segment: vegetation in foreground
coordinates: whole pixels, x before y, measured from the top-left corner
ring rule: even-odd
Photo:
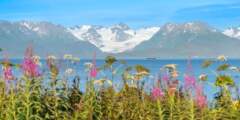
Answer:
[[[39,57],[34,55],[31,48],[27,48],[24,59],[21,64],[13,64],[7,58],[1,61],[2,71],[0,86],[0,119],[3,120],[83,120],[229,120],[235,120],[240,119],[240,108],[239,93],[237,83],[233,80],[232,76],[225,72],[228,71],[239,72],[239,68],[234,66],[229,65],[225,57],[220,55],[216,60],[206,60],[202,65],[203,69],[207,69],[217,61],[223,63],[213,71],[216,75],[216,79],[213,83],[209,81],[206,73],[196,77],[193,72],[190,59],[187,68],[188,68],[184,75],[184,80],[179,81],[179,74],[177,70],[177,65],[173,64],[169,64],[162,67],[159,72],[159,76],[153,79],[149,79],[150,71],[142,65],[128,66],[126,62],[115,58],[111,56],[106,57],[104,66],[96,66],[95,57],[91,63],[82,63],[79,59],[69,55],[64,55],[65,63],[53,56],[48,56],[46,61],[48,66],[41,65]],[[203,90],[207,83],[218,89],[218,91],[212,100],[208,100]],[[87,77],[83,78],[75,73],[74,67],[80,64],[85,64],[85,73]],[[18,70],[22,73],[21,77],[15,77],[13,70]],[[153,80],[154,86],[144,83],[149,80]],[[116,81],[116,76],[121,76],[121,81]],[[64,69],[65,74],[59,74],[61,69]],[[84,85],[86,89],[83,91],[80,90]],[[84,84],[80,81],[87,81]],[[71,78],[73,80],[70,84]]]

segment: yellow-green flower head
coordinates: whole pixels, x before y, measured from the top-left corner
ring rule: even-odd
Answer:
[[[236,72],[240,72],[240,68],[238,67],[232,66],[230,67],[229,68],[229,69]]]
[[[208,77],[206,74],[202,74],[200,75],[199,76],[199,80],[204,81],[206,81]]]
[[[40,56],[35,55],[33,56],[32,57],[32,58],[36,65],[37,63],[40,67],[42,64],[40,62],[40,58],[41,60]]]
[[[73,55],[69,54],[65,54],[64,57],[65,60],[71,60],[73,57]]]
[[[217,57],[217,60],[222,61],[227,61],[227,57],[223,55],[221,55]]]
[[[72,60],[75,62],[79,62],[80,60],[81,59],[77,57],[73,57]]]
[[[98,79],[100,80],[96,80],[95,79],[94,84],[101,86],[105,83],[105,82],[111,86],[112,85],[112,81],[111,80],[103,79]]]
[[[46,59],[50,59],[55,60],[58,58],[56,56],[50,55],[46,57],[48,58]]]
[[[84,66],[89,69],[93,67],[93,64],[91,62],[87,62],[83,64],[85,65]]]
[[[175,70],[177,69],[177,64],[168,64],[164,66],[165,68]]]
[[[71,68],[69,68],[65,70],[65,74],[67,75],[71,75],[74,74],[75,71]]]

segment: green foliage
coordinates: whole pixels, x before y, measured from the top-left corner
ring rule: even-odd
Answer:
[[[110,66],[118,60],[113,56],[107,56],[105,59],[105,63],[109,66]]]
[[[229,64],[224,64],[220,65],[217,69],[217,71],[223,71],[227,70],[230,66]]]
[[[117,82],[123,86],[118,86],[115,84],[109,86],[101,85],[95,85],[95,79],[81,78],[87,83],[80,82],[80,75],[75,76],[71,85],[66,81],[73,77],[63,76],[59,75],[59,70],[55,64],[51,64],[49,71],[51,78],[44,74],[41,77],[29,78],[24,77],[13,80],[7,81],[0,77],[0,119],[3,120],[81,120],[222,120],[220,119],[229,120],[233,119],[235,120],[240,119],[240,102],[239,98],[235,97],[230,88],[234,88],[235,83],[233,79],[230,75],[224,74],[224,71],[229,68],[229,64],[225,63],[214,70],[222,74],[217,74],[215,83],[216,87],[220,88],[214,99],[209,101],[208,104],[203,107],[198,106],[199,102],[197,100],[198,98],[196,94],[191,94],[197,90],[193,88],[191,92],[183,90],[181,84],[173,84],[174,81],[169,80],[167,84],[163,84],[164,81],[159,80],[158,83],[153,82],[154,86],[145,85],[143,79],[148,80],[146,76],[150,75],[150,70],[141,65],[130,66],[129,67],[125,61],[119,61],[122,66],[124,64],[122,75],[122,80]],[[112,80],[114,77],[116,68],[112,65],[118,63],[116,58],[112,56],[108,56],[105,61],[112,73]],[[157,86],[160,88],[164,94],[156,99],[153,98],[153,93],[148,91]],[[11,63],[1,62],[1,66],[10,66],[15,68],[17,65]],[[205,61],[202,67],[209,67],[214,61]],[[199,82],[203,85],[207,81],[203,80]],[[86,89],[83,91],[79,90],[84,86]],[[103,68],[97,72],[105,72]]]
[[[217,76],[215,84],[217,86],[223,86],[227,85],[232,86],[234,85],[234,81],[231,76],[225,75],[220,75],[218,76]]]
[[[213,61],[211,60],[206,60],[202,63],[202,67],[205,68],[210,67],[208,66],[212,65]]]
[[[148,69],[141,65],[136,65],[135,68],[138,73],[143,73],[141,72],[149,73],[149,69]]]

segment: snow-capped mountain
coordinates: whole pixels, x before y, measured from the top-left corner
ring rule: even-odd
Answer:
[[[222,54],[234,58],[240,58],[239,53],[235,51],[240,51],[240,43],[239,36],[239,28],[229,29],[224,32],[214,28],[205,23],[197,22],[191,22],[178,24],[174,23],[169,23],[159,27],[150,27],[134,30],[130,28],[125,24],[117,24],[109,27],[93,25],[87,25],[77,26],[70,28],[48,22],[39,22],[23,21],[17,22],[1,21],[0,19],[0,47],[7,51],[9,56],[18,57],[22,57],[27,45],[32,44],[36,53],[43,57],[49,54],[57,55],[68,54],[76,55],[82,58],[92,58],[94,52],[96,53],[98,58],[104,58],[105,56],[110,54],[122,58],[145,58],[149,57],[168,58],[185,58],[190,56],[209,57],[217,56]]]
[[[84,25],[71,28],[68,29],[72,34],[80,40],[87,41],[88,41],[93,44],[99,48],[104,52],[113,53],[118,53],[123,52],[127,50],[133,49],[136,46],[144,41],[149,40],[155,33],[159,31],[160,27],[153,27],[143,28],[135,30],[129,28],[126,24],[121,23],[108,27],[100,26]]]
[[[97,47],[90,43],[85,41],[77,41],[78,39],[69,32],[68,32],[66,28],[60,25],[53,24],[49,22],[38,22],[22,21],[18,22],[0,21],[0,48],[4,49],[7,53],[8,53],[9,57],[20,58],[24,55],[24,52],[27,46],[31,45],[30,44],[34,47],[34,51],[39,55],[45,57],[49,54],[58,55],[67,54],[71,54],[79,56],[83,58],[90,58],[92,57],[94,52],[98,55],[103,55],[100,53],[102,53]]]
[[[222,54],[233,57],[239,57],[239,53],[235,52],[240,50],[240,40],[236,40],[236,38],[232,38],[225,35],[221,31],[216,29],[212,27],[207,24],[199,22],[193,22],[189,23],[176,24],[172,23],[163,25],[159,31],[149,40],[141,43],[133,49],[120,54],[121,57],[130,56],[134,58],[140,58],[144,55],[145,57],[154,58],[186,58],[190,56],[207,57],[215,57]]]
[[[234,27],[226,29],[223,33],[224,34],[230,37],[240,39],[240,27]]]
[[[43,35],[47,34],[47,30],[46,27],[43,27],[46,26],[46,22],[45,25],[44,24],[44,22],[39,23],[37,22],[24,21],[20,21],[22,22],[19,22],[20,26],[24,27],[25,29],[35,32],[39,35]]]

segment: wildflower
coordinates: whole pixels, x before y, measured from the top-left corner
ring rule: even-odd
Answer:
[[[225,62],[223,61],[227,61],[227,57],[223,55],[221,55],[217,57],[217,60]]]
[[[211,60],[206,60],[202,63],[201,67],[202,65],[202,68],[206,68],[212,65],[213,63],[213,61]]]
[[[73,63],[76,63],[80,61],[80,58],[76,57],[73,57],[72,59]]]
[[[193,71],[191,61],[191,59],[189,59],[187,65],[186,74],[184,76],[184,80],[185,88],[188,89],[192,87],[192,88],[195,87],[196,81],[194,76],[193,75]]]
[[[99,79],[101,80],[95,80],[93,83],[101,86],[102,85],[104,84],[104,79]]]
[[[41,65],[40,60],[40,56],[34,55],[36,56],[32,56],[32,58],[36,65],[37,63],[40,67]]]
[[[236,72],[240,72],[240,68],[239,67],[231,66],[233,67],[229,67],[229,69]]]
[[[137,85],[135,84],[133,84],[133,82],[127,86],[131,87],[129,88],[137,88]]]
[[[92,78],[96,78],[98,71],[97,73],[96,62],[96,53],[94,53],[93,62],[92,60],[93,65],[90,70],[90,75]]]
[[[111,87],[113,84],[111,80],[107,80],[107,82]]]
[[[199,80],[204,81],[206,81],[208,77],[206,74],[202,74],[199,76]]]
[[[55,56],[51,55],[46,57],[48,58],[46,59],[51,59],[56,60],[57,58]]]
[[[94,66],[93,66],[90,71],[90,76],[94,78],[96,78],[97,74],[97,68]]]
[[[51,79],[56,80],[57,77],[59,73],[58,67],[54,64],[50,64],[49,67],[50,69]]]
[[[134,80],[136,78],[134,76],[126,72],[123,74],[124,78],[124,79],[129,80]]]
[[[173,78],[177,78],[179,76],[178,71],[175,70],[171,72],[171,75]]]
[[[112,81],[110,80],[102,79],[98,79],[100,80],[95,80],[94,83],[95,84],[102,86],[106,81],[109,85],[112,85]]]
[[[21,65],[21,67],[23,71],[25,76],[30,77],[38,77],[40,74],[38,70],[38,66],[34,61],[32,57],[33,57],[32,50],[32,48],[30,47],[28,48],[27,48],[23,62]]]
[[[3,76],[5,80],[14,80],[14,78],[11,67],[7,65],[8,66],[3,66]]]
[[[215,83],[216,86],[227,86],[225,85],[233,86],[235,84],[233,78],[231,76],[227,75],[220,75],[218,76],[217,77]]]
[[[47,56],[47,65],[48,65],[51,77],[52,80],[56,80],[59,73],[59,70],[57,65],[56,64],[57,57],[52,55],[48,55],[50,56]]]
[[[164,96],[164,93],[160,88],[156,87],[152,89],[151,94],[152,98],[155,100],[156,100]]]
[[[195,86],[196,82],[195,77],[191,75],[186,74],[185,76],[184,74],[184,80],[185,88],[188,89]]]
[[[218,66],[217,71],[223,71],[227,70],[230,66],[229,64],[221,64],[223,65]]]
[[[168,75],[166,74],[164,74],[161,79],[166,83],[168,83],[169,79],[170,79]]]
[[[164,66],[165,68],[173,70],[176,70],[177,66],[176,64],[168,64]]]
[[[74,70],[72,68],[68,68],[67,70],[66,68],[65,74],[70,75],[74,74]]]
[[[133,77],[135,78],[132,80],[136,80],[137,81],[141,79],[145,76],[149,75],[149,73],[145,71],[141,71],[143,72],[137,72]]]
[[[202,109],[203,108],[207,105],[207,99],[205,95],[203,95],[203,94],[202,86],[201,85],[197,85],[196,88],[196,102],[198,107]]]
[[[86,70],[90,70],[93,66],[94,65],[90,62],[86,62],[85,64],[84,62],[84,65],[86,69]]]
[[[65,54],[64,57],[65,60],[70,60],[74,57],[70,54]]]
[[[177,87],[179,83],[178,80],[176,80],[172,82],[168,87],[168,94],[171,96],[173,96],[177,90]]]

